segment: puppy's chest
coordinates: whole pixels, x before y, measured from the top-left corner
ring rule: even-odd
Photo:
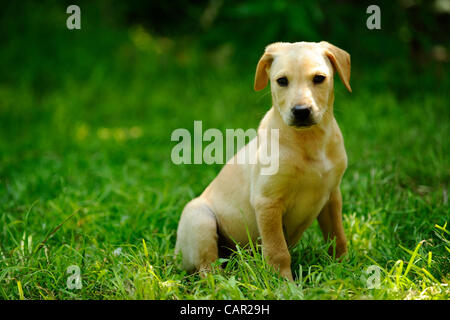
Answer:
[[[338,184],[345,169],[345,158],[334,159],[328,156],[324,153],[320,153],[313,158],[307,159],[297,163],[293,161],[286,169],[286,174],[291,177],[290,181],[287,185],[286,194],[286,214],[297,220],[302,220],[312,215],[315,216],[319,213],[329,198],[331,192]]]

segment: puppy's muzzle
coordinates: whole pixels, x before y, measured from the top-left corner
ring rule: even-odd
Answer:
[[[312,109],[310,106],[306,105],[295,105],[291,110],[293,116],[293,120],[292,125],[298,127],[306,127],[315,124],[315,122],[312,115]]]

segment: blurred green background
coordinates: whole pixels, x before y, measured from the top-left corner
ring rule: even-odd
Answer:
[[[84,297],[113,297],[118,288],[111,284],[99,286],[104,276],[99,271],[112,269],[115,264],[103,259],[106,253],[120,246],[140,245],[143,238],[152,241],[151,250],[159,253],[153,262],[166,275],[173,275],[167,260],[173,247],[178,218],[185,203],[201,192],[220,170],[220,165],[174,165],[170,159],[172,131],[177,128],[193,129],[193,120],[203,120],[203,128],[255,128],[271,104],[269,90],[253,92],[253,81],[256,65],[266,45],[276,41],[327,41],[349,52],[352,58],[351,94],[347,93],[336,76],[335,114],[345,139],[350,164],[343,181],[345,225],[357,262],[367,255],[386,266],[409,256],[398,246],[412,248],[426,238],[436,261],[429,270],[440,281],[448,281],[449,261],[444,245],[435,235],[434,224],[443,225],[448,220],[449,144],[449,23],[450,1],[324,1],[253,0],[239,1],[75,1],[3,1],[0,12],[0,216],[0,281],[7,283],[0,291],[4,299],[21,297],[15,282],[20,281],[26,297],[74,297],[53,283],[64,283],[64,267],[78,261],[85,266],[88,286],[80,295]],[[366,29],[367,7],[375,3],[381,7],[381,30]],[[66,8],[73,3],[81,7],[81,30],[68,30]],[[314,263],[306,246],[297,252],[298,263]],[[317,228],[305,240],[318,246],[322,243]],[[72,213],[76,214],[54,231]],[[35,270],[47,270],[42,275]]]
[[[191,1],[80,1],[82,20],[82,30],[68,30],[65,23],[68,16],[65,12],[71,1],[11,1],[4,4],[0,14],[1,68],[0,90],[2,145],[22,151],[35,145],[37,139],[43,139],[41,147],[54,143],[51,148],[64,148],[68,142],[67,136],[82,124],[102,124],[106,126],[141,124],[153,121],[155,127],[168,129],[178,125],[183,117],[194,119],[203,113],[197,102],[205,96],[200,90],[208,90],[203,83],[215,83],[213,98],[209,102],[208,116],[216,117],[232,127],[257,123],[258,117],[253,115],[242,123],[237,119],[227,119],[227,109],[237,107],[238,101],[229,104],[229,99],[246,99],[252,103],[262,95],[251,92],[251,85],[255,66],[266,45],[276,41],[328,41],[348,51],[352,56],[352,85],[356,94],[363,92],[390,94],[399,102],[414,95],[420,98],[426,95],[446,95],[448,87],[448,59],[449,1],[423,1],[409,0],[380,2],[382,25],[381,31],[366,29],[366,9],[370,1],[224,1],[216,0],[192,2]],[[239,93],[222,88],[221,80],[232,81],[243,86]],[[258,113],[267,109],[270,100],[262,97],[258,102]],[[441,120],[448,119],[448,108],[442,108]],[[240,105],[250,112],[255,109]],[[53,134],[48,136],[49,128]]]

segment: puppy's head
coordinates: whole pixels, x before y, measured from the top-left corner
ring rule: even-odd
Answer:
[[[345,51],[326,42],[314,43],[305,42],[289,43],[278,42],[267,46],[265,52],[259,61],[256,72],[254,87],[257,91],[265,88],[270,78],[272,98],[274,105],[287,125],[299,128],[309,127],[319,123],[333,101],[333,77],[336,70],[347,89],[351,92],[350,82],[350,55]]]

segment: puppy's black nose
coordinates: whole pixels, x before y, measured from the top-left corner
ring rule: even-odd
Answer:
[[[292,112],[294,116],[296,122],[308,122],[309,118],[311,114],[311,107],[304,105],[297,105],[292,108]]]

